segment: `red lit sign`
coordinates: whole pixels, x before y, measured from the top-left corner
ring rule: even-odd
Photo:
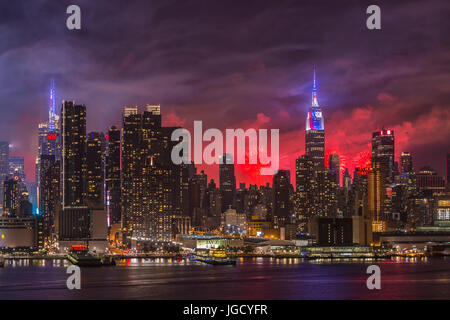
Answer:
[[[48,136],[48,140],[56,140],[56,134],[49,134]]]

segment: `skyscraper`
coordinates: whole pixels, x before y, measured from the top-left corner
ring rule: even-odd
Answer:
[[[394,131],[383,128],[381,131],[373,132],[372,137],[372,161],[373,167],[376,162],[381,164],[380,170],[382,170],[386,176],[386,183],[393,183],[394,173]]]
[[[89,132],[87,141],[86,164],[86,198],[91,204],[97,208],[103,208],[104,204],[104,153],[103,153],[105,141],[103,133],[93,132]]]
[[[121,178],[122,194],[122,221],[124,240],[130,246],[134,230],[138,230],[143,225],[143,208],[142,199],[143,189],[142,172],[141,168],[142,164],[141,146],[142,136],[142,116],[138,112],[138,107],[125,107],[123,114],[122,139],[122,174]]]
[[[41,162],[40,171],[40,184],[41,188],[39,188],[40,193],[39,197],[40,203],[39,205],[40,209],[39,222],[40,230],[38,242],[42,247],[51,245],[56,236],[56,225],[57,217],[60,211],[60,180],[61,174],[60,161],[56,159],[55,155],[41,155],[40,164]]]
[[[116,224],[121,223],[121,183],[120,179],[121,175],[120,160],[120,130],[113,126],[110,128],[106,137],[107,141],[107,148],[105,178],[106,191],[105,191],[107,211],[110,224]]]
[[[36,170],[35,176],[38,189],[39,189],[40,177],[39,179],[40,169],[40,155],[55,155],[55,160],[60,160],[61,146],[61,141],[60,128],[59,117],[56,113],[56,109],[55,104],[56,103],[54,81],[51,82],[49,101],[48,111],[49,115],[48,121],[43,122],[38,124],[38,150],[36,158]]]
[[[274,219],[282,220],[286,223],[290,221],[291,206],[290,197],[290,186],[291,188],[290,179],[290,170],[279,170],[273,177],[273,190],[274,198],[273,211],[273,215]]]
[[[67,206],[76,206],[83,205],[86,195],[86,185],[85,181],[86,173],[86,106],[82,105],[77,105],[73,102],[63,101],[61,112],[62,146],[62,175],[63,191],[62,199],[63,209]]]
[[[171,133],[176,128],[161,128],[161,121],[160,105],[148,105],[140,115],[137,108],[125,108],[123,116],[122,161],[122,208],[124,237],[127,245],[131,246],[132,242],[141,243],[150,241],[159,242],[166,242],[171,240],[171,218],[181,211],[180,197],[182,185],[180,181],[181,174],[178,166],[174,166],[170,159],[171,147],[173,143],[170,139]]]
[[[222,211],[226,211],[229,207],[234,205],[234,200],[236,192],[236,183],[235,170],[233,158],[233,155],[229,154],[224,154],[220,156],[219,173],[219,187],[222,197]]]
[[[299,223],[299,227],[302,232],[307,232],[306,228],[308,221],[308,219],[312,217],[315,211],[315,201],[314,193],[317,188],[316,185],[317,183],[315,175],[314,164],[311,156],[307,155],[303,155],[296,159],[296,185],[295,208],[297,219]]]
[[[329,168],[334,175],[335,175],[335,179],[338,187],[339,185],[340,187],[340,166],[339,155],[337,154],[330,154],[329,157]]]
[[[18,175],[22,181],[25,181],[25,173],[24,158],[22,157],[12,157],[10,158],[9,159],[9,176],[11,177],[15,175]]]
[[[401,172],[402,174],[409,173],[413,172],[412,157],[410,153],[408,152],[402,152],[401,157]]]
[[[307,115],[306,123],[305,142],[305,153],[311,156],[315,167],[324,167],[325,150],[325,138],[324,121],[322,111],[318,103],[317,96],[317,92],[315,70],[314,71],[314,77],[312,95],[312,104]]]
[[[0,142],[0,214],[2,211],[3,206],[4,182],[8,177],[9,167],[8,163],[9,155],[9,142],[1,141]]]
[[[372,230],[375,232],[381,232],[386,231],[386,222],[388,218],[386,210],[386,182],[387,176],[386,176],[382,162],[377,162],[377,161],[372,164],[372,169],[368,176],[368,206],[369,216],[372,217],[373,222],[372,225]]]
[[[103,136],[94,134],[89,136],[89,172],[88,174],[87,155],[86,116],[86,105],[77,105],[73,102],[63,101],[61,113],[62,145],[62,209],[59,215],[59,239],[59,247],[61,251],[68,251],[73,244],[82,242],[87,243],[90,250],[103,253],[107,247],[107,217],[103,205],[102,191],[103,187],[103,172],[102,155],[104,151],[104,141]],[[89,190],[87,187],[89,181]]]

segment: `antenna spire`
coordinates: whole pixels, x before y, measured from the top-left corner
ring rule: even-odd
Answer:
[[[313,82],[312,99],[312,106],[314,107],[318,107],[317,94],[316,77],[316,70],[314,65],[313,72]]]

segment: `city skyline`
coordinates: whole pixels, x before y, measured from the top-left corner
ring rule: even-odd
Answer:
[[[415,171],[428,164],[442,176],[445,172],[445,155],[449,148],[448,76],[445,71],[445,55],[450,50],[443,40],[445,33],[439,26],[446,21],[438,12],[444,3],[439,1],[429,4],[422,1],[411,3],[384,4],[385,9],[396,13],[395,22],[404,26],[395,28],[389,15],[382,19],[391,32],[382,36],[367,32],[358,17],[366,8],[347,4],[322,4],[320,9],[290,2],[274,8],[275,4],[249,2],[241,6],[238,15],[232,8],[220,3],[202,4],[198,1],[187,4],[176,2],[156,6],[138,2],[125,16],[119,5],[110,11],[111,16],[103,15],[91,4],[82,2],[84,27],[79,34],[70,33],[60,21],[59,12],[65,7],[44,2],[34,6],[48,8],[48,13],[36,16],[33,22],[41,27],[28,34],[29,23],[26,16],[15,14],[25,9],[19,3],[1,7],[9,22],[14,15],[17,22],[6,24],[5,48],[0,59],[3,87],[2,102],[9,107],[2,109],[0,140],[12,143],[11,156],[24,156],[27,178],[32,180],[37,147],[36,129],[39,123],[48,118],[48,91],[50,78],[55,80],[57,111],[63,98],[87,105],[88,130],[105,132],[111,124],[119,125],[124,105],[161,104],[164,126],[182,125],[190,129],[194,120],[203,120],[208,127],[255,127],[280,128],[280,169],[294,170],[296,158],[304,153],[304,126],[306,112],[310,104],[312,65],[316,66],[320,104],[324,112],[326,132],[325,159],[332,153],[339,153],[342,167],[348,167],[351,174],[356,162],[370,154],[370,136],[383,127],[396,131],[396,161],[402,152],[409,152],[413,155]],[[255,175],[255,171],[237,166],[237,182],[258,183],[270,182],[270,178]],[[286,22],[269,31],[263,17],[282,18]],[[236,28],[249,30],[248,34],[241,34],[238,42],[230,36]],[[312,28],[311,34],[292,32],[305,24]],[[208,177],[218,177],[217,165],[207,169]],[[57,50],[58,46],[70,45],[70,50]],[[181,13],[196,12],[196,18]],[[183,25],[187,24],[193,27],[183,32]],[[337,30],[346,37],[335,37]],[[231,25],[227,23],[232,16],[235,23]],[[420,28],[415,28],[416,21],[420,21]],[[206,28],[214,22],[215,28]],[[413,12],[416,19],[409,19]],[[434,20],[426,19],[433,14]],[[114,36],[115,42],[108,42]]]
[[[349,172],[353,173],[356,167],[369,167],[372,155],[370,153],[370,139],[368,139],[368,146],[369,150],[360,152],[358,159],[350,159],[353,161],[349,166],[348,159],[342,159],[343,155],[329,149],[325,148],[325,154],[322,160],[326,168],[329,168],[329,160],[330,156],[339,156],[338,161],[340,164],[340,175],[343,175],[345,169],[349,169]],[[242,183],[262,185],[272,182],[272,176],[261,176],[255,182],[250,179],[256,175],[259,175],[260,164],[255,165],[247,164],[236,164],[236,184]],[[53,78],[50,87],[50,95],[47,120],[49,130],[55,126],[52,122],[58,121],[61,112],[56,112],[56,121],[55,118],[55,86]],[[208,180],[212,179],[219,181],[219,166],[202,164],[195,166],[200,170],[204,170],[208,176]],[[314,108],[319,108],[317,95],[316,72],[314,68],[314,75],[312,89],[312,101],[311,106]],[[286,170],[291,171],[292,164],[295,170],[295,160],[302,155],[307,153],[305,147],[303,153],[300,152],[295,158],[293,164],[289,163],[289,167],[280,166],[279,170]],[[394,160],[401,166],[401,154],[409,151],[398,150],[397,146]],[[25,165],[25,176],[36,176],[36,167],[29,168]],[[21,157],[25,159],[24,155],[14,153],[14,144],[10,142],[10,158]],[[412,155],[414,159],[413,164],[413,170],[418,171],[423,167],[431,167],[428,163],[418,166],[415,161],[414,154]],[[119,120],[119,124],[113,123],[104,130],[98,131],[106,135],[109,128],[113,126],[120,129],[122,126]],[[308,124],[312,123],[309,118],[312,112],[307,112],[307,116],[305,116],[306,124],[306,133],[311,129]],[[327,118],[326,114],[322,115],[321,109],[316,109],[321,112],[320,119],[321,123],[319,127],[324,128],[323,121]],[[445,160],[443,156],[442,160],[444,173],[438,172],[439,175],[444,177],[446,173]],[[161,118],[163,126],[171,126],[164,123],[164,114],[163,109]],[[388,128],[382,127],[381,130],[372,130],[372,134],[379,131],[388,130]],[[291,183],[295,186],[295,177],[291,176]],[[144,110],[145,106],[135,106],[140,110]],[[29,183],[35,182],[28,179],[25,181]],[[61,111],[65,100],[62,100]],[[123,112],[127,106],[121,108]],[[251,172],[250,178],[246,176]],[[260,128],[266,128],[263,124]],[[87,133],[92,131],[87,129]],[[338,183],[342,184],[341,179]],[[279,151],[283,154],[283,150]],[[88,105],[85,109],[88,110]],[[170,125],[172,120],[169,120]],[[40,122],[45,124],[45,121]],[[433,166],[432,168],[437,171]]]
[[[450,44],[448,40],[450,1],[441,0],[380,0],[376,3],[347,0],[247,0],[238,2],[194,0],[74,1],[37,0],[0,3],[0,249],[0,297],[7,299],[158,300],[158,308],[167,316],[234,318],[262,316],[280,319],[280,311],[298,312],[297,299],[388,300],[447,299],[450,287]],[[130,308],[113,308],[116,315],[130,313]],[[174,304],[160,303],[167,299],[180,301]]]

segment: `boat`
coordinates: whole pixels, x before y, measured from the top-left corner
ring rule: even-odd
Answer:
[[[73,264],[81,267],[92,266],[102,266],[102,259],[97,256],[93,255],[88,251],[88,247],[85,245],[74,245],[73,247],[72,245],[69,254],[67,255],[67,259]]]
[[[116,261],[115,261],[114,257],[110,256],[104,256],[101,258],[101,262],[103,266],[114,266],[116,265]]]
[[[209,249],[198,249],[194,250],[193,254],[194,260],[213,265],[236,265],[236,260],[228,257],[225,249],[217,248],[213,248]]]

